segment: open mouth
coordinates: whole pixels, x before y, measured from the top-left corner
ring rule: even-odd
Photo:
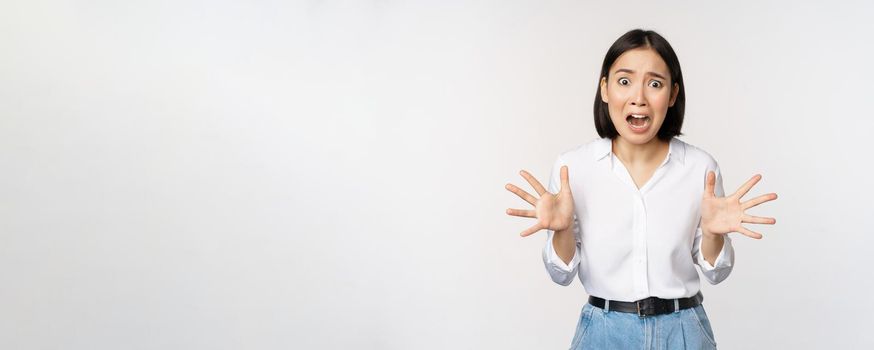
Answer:
[[[649,126],[651,122],[651,118],[649,116],[640,114],[631,114],[626,117],[627,123],[634,129],[644,129]]]

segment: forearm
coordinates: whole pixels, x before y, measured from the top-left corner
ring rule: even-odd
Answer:
[[[556,231],[553,236],[553,246],[557,254],[565,264],[569,264],[573,258],[576,250],[576,244],[573,229],[573,225],[570,225],[567,229]]]
[[[715,266],[715,262],[720,252],[723,248],[724,242],[724,236],[717,234],[712,234],[705,231],[702,234],[701,248],[701,252],[704,258],[711,266]]]

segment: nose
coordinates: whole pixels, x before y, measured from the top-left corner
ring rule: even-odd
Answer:
[[[645,99],[644,91],[643,87],[639,87],[634,94],[631,99],[631,104],[635,106],[646,106],[647,104],[646,97]]]

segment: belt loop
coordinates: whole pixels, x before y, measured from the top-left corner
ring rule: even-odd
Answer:
[[[679,299],[674,299],[674,303],[675,313],[676,313],[680,311],[679,306]]]
[[[606,300],[605,298],[605,304],[604,313],[609,312],[610,300]]]

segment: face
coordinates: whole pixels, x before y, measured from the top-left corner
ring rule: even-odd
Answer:
[[[649,48],[638,48],[627,51],[620,55],[610,68],[608,77],[602,79],[600,83],[602,101],[608,104],[608,110],[613,124],[622,139],[630,143],[641,145],[657,140],[657,133],[665,119],[667,109],[674,104],[680,85],[670,82],[670,72],[667,65],[657,52]]]

